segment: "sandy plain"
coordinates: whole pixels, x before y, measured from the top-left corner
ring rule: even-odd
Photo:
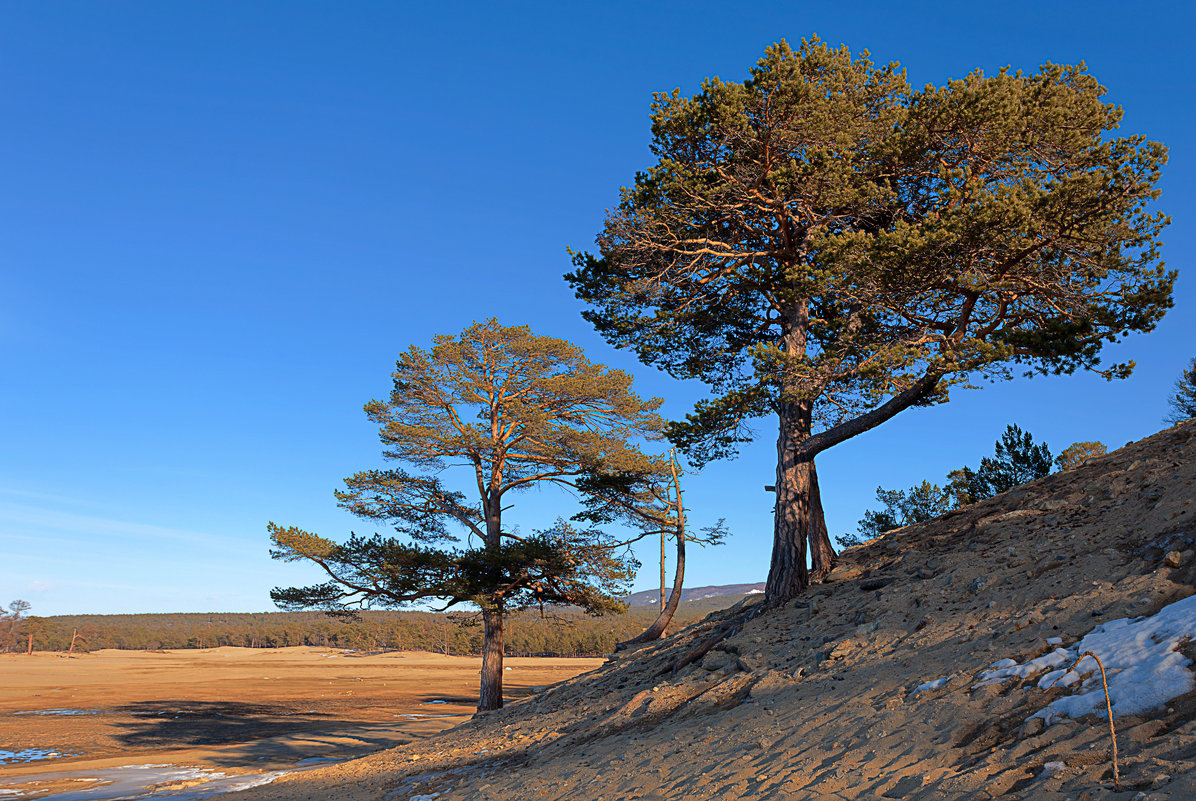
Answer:
[[[361,756],[435,734],[468,719],[476,701],[479,659],[417,652],[359,653],[334,649],[301,647],[280,649],[225,648],[155,652],[104,650],[68,658],[61,654],[0,655],[0,796],[34,798],[76,787],[88,771],[103,771],[120,766],[162,764],[208,768],[229,775],[268,772]],[[511,700],[530,695],[535,687],[552,684],[603,664],[601,659],[507,658],[504,690]],[[47,752],[59,755],[27,762],[23,757]],[[69,771],[70,777],[44,778]]]

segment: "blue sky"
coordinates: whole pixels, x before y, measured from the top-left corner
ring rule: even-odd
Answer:
[[[37,613],[268,610],[270,587],[314,578],[304,567],[270,562],[264,525],[269,519],[335,536],[372,528],[336,509],[331,493],[346,474],[380,464],[378,440],[360,405],[389,391],[389,372],[400,350],[489,316],[581,343],[593,359],[633,370],[643,393],[666,396],[668,413],[681,416],[699,394],[605,346],[588,327],[561,276],[569,267],[565,247],[588,248],[621,187],[649,163],[647,116],[653,90],[695,91],[707,75],[740,80],[770,42],[813,34],[905,65],[914,84],[940,83],[973,70],[1084,60],[1125,111],[1124,133],[1144,133],[1172,148],[1158,207],[1173,216],[1163,255],[1181,274],[1174,308],[1156,331],[1107,350],[1109,360],[1137,359],[1135,377],[1112,385],[1090,376],[1020,380],[960,394],[948,406],[913,411],[820,457],[819,470],[831,531],[851,531],[879,485],[899,488],[980,459],[1008,422],[1017,422],[1058,451],[1075,440],[1099,439],[1114,447],[1159,430],[1170,385],[1196,349],[1193,216],[1196,212],[1196,113],[1188,39],[1194,20],[1184,3],[855,3],[378,3],[7,3],[0,7],[0,370],[0,603],[24,597]],[[760,438],[734,462],[713,465],[687,483],[694,523],[725,516],[734,536],[721,548],[691,557],[689,585],[763,580],[770,548],[774,424],[761,420]],[[521,496],[507,520],[532,529],[570,510],[567,499],[546,490]],[[653,586],[650,563],[636,588]]]

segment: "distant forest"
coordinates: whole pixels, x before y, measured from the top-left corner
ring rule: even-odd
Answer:
[[[479,655],[482,643],[481,623],[467,614],[414,612],[373,611],[361,613],[356,619],[342,619],[315,612],[133,614],[125,615],[74,615],[25,618],[23,631],[33,633],[34,651],[67,651],[75,631],[80,635],[74,651],[106,649],[146,650],[169,649],[196,649],[229,646],[259,648],[314,646],[368,650],[416,650],[459,655]],[[611,654],[616,643],[638,634],[656,618],[656,608],[635,606],[623,614],[593,618],[571,608],[513,613],[505,622],[505,652],[509,655],[579,656]],[[743,596],[724,596],[681,603],[670,628],[676,630],[695,623],[714,610],[724,608],[742,600]],[[17,643],[14,637],[13,650],[25,650],[25,635]]]

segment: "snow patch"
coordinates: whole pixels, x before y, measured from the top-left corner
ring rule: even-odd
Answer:
[[[945,685],[949,681],[949,677],[945,677],[939,679],[933,680],[920,685],[913,690],[913,694],[916,695],[925,691],[935,690]]]
[[[1014,660],[1002,660],[981,674],[978,686],[999,683],[1012,678],[1027,678],[1047,671],[1037,682],[1039,688],[1045,689],[1053,684],[1064,687],[1079,684],[1079,693],[1057,699],[1030,717],[1043,719],[1048,725],[1061,718],[1077,718],[1094,713],[1104,714],[1105,699],[1097,663],[1090,656],[1069,670],[1083,652],[1092,651],[1105,665],[1114,717],[1124,717],[1144,713],[1196,688],[1196,678],[1188,669],[1192,662],[1177,650],[1183,641],[1196,636],[1196,595],[1166,606],[1151,617],[1118,619],[1099,625],[1071,648],[1059,648],[1019,666]]]
[[[171,801],[199,801],[218,795],[268,784],[287,771],[242,775],[229,775],[207,768],[157,764],[125,766],[87,771],[72,771],[21,777],[25,780],[70,779],[90,784],[78,790],[70,790],[51,796],[57,801],[117,801],[121,799],[148,797],[167,799]],[[195,784],[177,789],[161,789],[153,791],[155,787],[183,782]]]
[[[1012,678],[1026,678],[1066,663],[1070,658],[1074,659],[1066,649],[1058,648],[1028,662],[1024,665],[1019,665],[1014,659],[1004,659],[992,664],[990,669],[982,673],[976,687],[992,684],[998,684]]]
[[[1043,767],[1043,770],[1039,777],[1040,780],[1046,779],[1059,773],[1066,769],[1066,764],[1060,761],[1046,762]]]

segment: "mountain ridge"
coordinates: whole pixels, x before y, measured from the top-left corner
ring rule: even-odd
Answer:
[[[685,602],[728,596],[743,596],[763,593],[765,588],[765,582],[747,583],[693,587],[687,587],[683,588],[680,601]],[[652,589],[629,594],[624,600],[632,607],[653,606],[658,606],[660,594],[659,589]]]

